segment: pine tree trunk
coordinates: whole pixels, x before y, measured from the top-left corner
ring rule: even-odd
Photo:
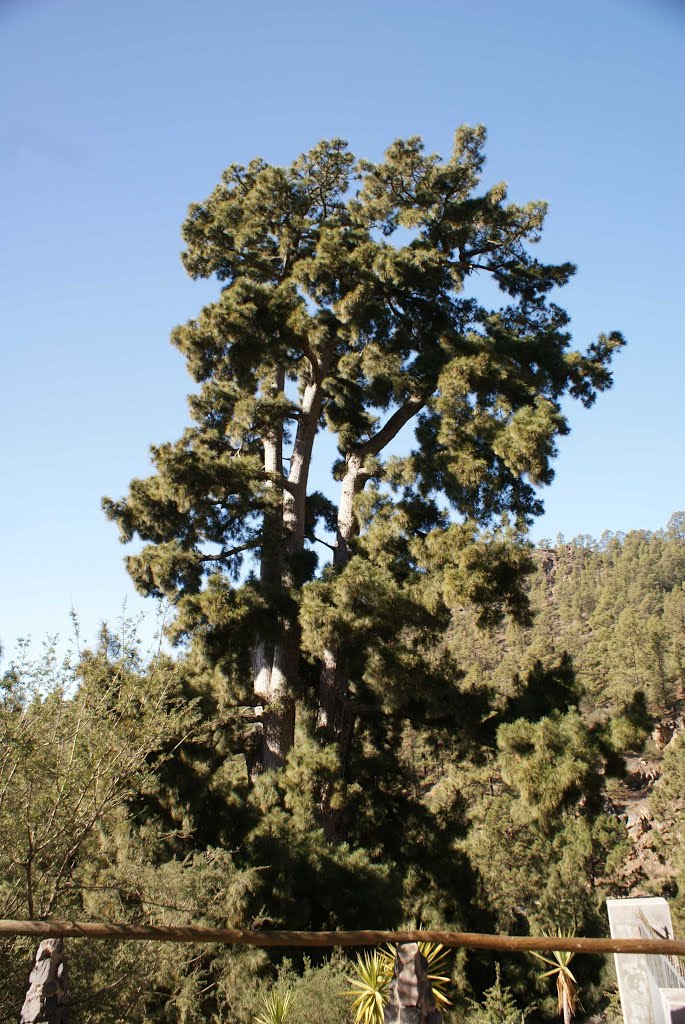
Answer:
[[[338,645],[332,645],[324,651],[319,686],[319,726],[330,734],[332,739],[339,740],[343,733],[347,716],[345,711],[348,695],[348,674],[343,649]],[[343,479],[338,515],[336,543],[333,560],[334,567],[341,568],[348,563],[351,557],[350,543],[356,531],[356,522],[354,514],[354,499],[363,489],[369,477],[363,470],[361,457],[348,456],[346,473]]]
[[[300,652],[300,627],[295,613],[280,621],[275,641],[270,644],[260,637],[253,649],[254,692],[263,704],[261,757],[254,774],[283,767],[294,742],[295,706],[292,690],[299,676]],[[321,386],[313,380],[304,389],[297,432],[290,461],[290,471],[284,483],[282,507],[280,511],[276,549],[267,557],[267,538],[263,545],[261,579],[266,585],[275,585],[286,592],[294,586],[293,563],[304,546],[307,485],[314,440],[317,432],[323,394]],[[280,474],[282,465],[282,431],[275,443],[277,453],[271,447],[273,439],[264,440],[265,469]]]
[[[269,769],[282,767],[292,740],[288,741],[291,732],[289,709],[284,706],[281,683],[274,675],[275,640],[259,635],[255,640],[252,653],[253,689],[262,707],[261,724],[261,738],[257,749],[248,761],[248,769],[251,779]],[[260,581],[266,591],[279,589],[282,578],[283,507],[282,502],[266,510],[263,518],[260,557]],[[277,477],[282,475],[283,429],[279,427],[265,435],[263,442],[265,471]],[[274,394],[283,393],[286,373],[280,369],[276,372],[273,389]],[[269,481],[265,486],[272,491],[276,485]]]
[[[352,703],[349,698],[348,680],[349,676],[348,661],[345,652],[339,647],[330,647],[324,651],[320,675],[318,724],[329,741],[336,744],[338,752],[340,771],[336,786],[330,783],[324,785],[321,792],[319,805],[321,822],[326,836],[331,842],[338,842],[344,839],[345,825],[344,810],[339,801],[333,802],[334,788],[339,789],[338,796],[342,796],[349,779],[349,766],[356,716]]]

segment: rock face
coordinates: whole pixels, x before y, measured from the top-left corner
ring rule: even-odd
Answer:
[[[384,1011],[384,1024],[441,1024],[442,1018],[435,1006],[431,985],[427,977],[427,963],[420,951],[418,943],[400,943],[397,948],[393,977],[390,983],[388,1003]]]
[[[652,739],[658,751],[663,751],[677,734],[682,731],[685,726],[685,717],[681,714],[657,722],[652,733]]]
[[[628,755],[626,759],[626,776],[608,807],[625,824],[631,844],[631,850],[624,864],[612,881],[618,885],[622,895],[635,898],[650,896],[650,883],[661,883],[674,876],[674,868],[668,853],[671,838],[672,822],[668,820],[655,820],[650,805],[650,798],[655,785],[661,776],[661,758],[650,759],[637,755]]]
[[[37,951],[35,964],[29,979],[29,988],[21,1011],[20,1024],[69,1024],[67,1004],[68,1000],[67,967],[64,958],[64,944],[62,939],[48,939],[41,942]]]

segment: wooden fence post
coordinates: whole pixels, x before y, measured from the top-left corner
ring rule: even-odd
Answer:
[[[396,954],[393,977],[390,983],[388,1003],[384,1009],[384,1024],[441,1024],[442,1018],[436,1007],[431,985],[427,976],[427,963],[416,942],[398,943]]]
[[[61,938],[41,940],[36,955],[35,964],[30,974],[28,991],[21,1011],[20,1024],[68,1024],[68,996],[67,967],[64,955],[64,944]]]

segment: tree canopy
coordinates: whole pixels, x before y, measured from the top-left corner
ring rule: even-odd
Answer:
[[[435,644],[457,607],[477,603],[483,621],[495,621],[504,609],[524,619],[527,607],[520,580],[530,566],[525,549],[510,544],[542,509],[536,488],[551,481],[556,438],[569,430],[560,402],[567,393],[589,406],[611,382],[608,362],[624,341],[617,332],[603,334],[582,353],[571,347],[568,316],[549,296],[574,274],[572,263],[544,264],[530,250],[540,238],[546,210],[544,202],[511,203],[504,184],[481,188],[485,130],[461,127],[448,160],[426,153],[419,137],[393,142],[380,162],[356,159],[341,139],[320,143],[285,168],[255,158],[248,166],[231,165],[208,200],[191,206],[183,228],[185,268],[192,277],[215,277],[221,287],[217,299],[171,335],[198,387],[189,399],[192,422],[179,440],[153,446],[154,473],[132,481],[127,498],[103,503],[125,540],[140,539],[144,547],[126,561],[140,591],[169,598],[177,608],[173,636],[189,640],[206,667],[218,673],[233,704],[255,708],[234,735],[245,751],[251,778],[284,765],[295,741],[296,706],[338,765],[319,795],[321,819],[331,837],[343,830],[331,808],[343,799],[358,722],[368,710],[449,709],[458,699],[458,672]],[[334,435],[338,454],[329,468],[338,488],[337,501],[310,487],[316,440],[324,428]],[[499,299],[490,307],[479,297],[487,278]],[[391,445],[410,422],[414,436],[399,451]],[[332,549],[331,563],[317,570],[320,547]]]

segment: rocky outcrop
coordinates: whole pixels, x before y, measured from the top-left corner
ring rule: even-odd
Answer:
[[[662,774],[662,753],[682,727],[682,720],[673,718],[658,722],[651,738],[657,754],[651,758],[635,755],[626,757],[626,774],[620,789],[613,797],[609,809],[624,822],[631,844],[630,852],[615,882],[626,896],[639,897],[653,894],[653,882],[663,882],[674,876],[674,869],[669,856],[672,821],[656,819],[650,805],[650,797]]]
[[[658,752],[663,751],[673,739],[675,735],[685,727],[685,720],[682,714],[657,722],[651,736],[653,742]]]
[[[69,1020],[67,1006],[68,1000],[67,967],[64,958],[64,944],[61,938],[43,940],[39,945],[34,966],[29,979],[29,988],[21,1011],[20,1024],[68,1024]]]

